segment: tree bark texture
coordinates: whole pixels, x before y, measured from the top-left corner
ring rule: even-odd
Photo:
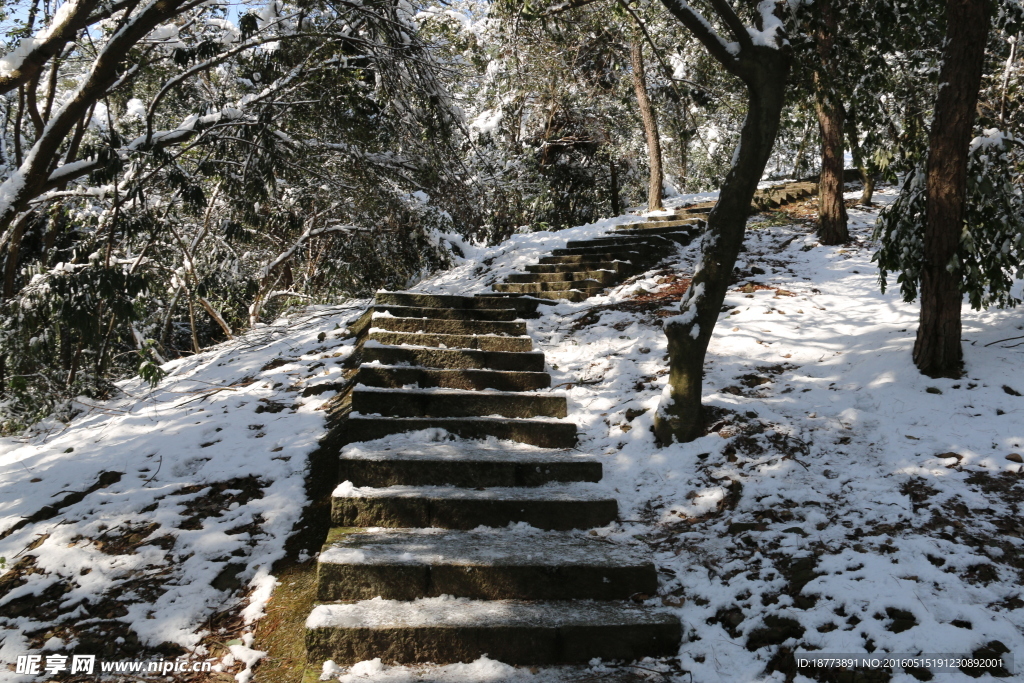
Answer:
[[[985,48],[990,18],[989,0],[948,0],[946,38],[934,116],[930,133],[927,172],[926,219],[923,239],[924,259],[920,287],[921,306],[920,321],[913,353],[914,362],[921,372],[929,376],[960,377],[962,362],[960,273],[949,269],[957,250],[964,221],[967,178],[968,147],[971,139],[982,76]]]
[[[819,239],[824,244],[830,245],[841,244],[849,241],[848,218],[843,198],[844,142],[843,138],[845,112],[842,104],[834,92],[835,75],[833,50],[837,25],[832,0],[818,0],[816,6],[821,16],[822,25],[815,33],[816,46],[820,60],[819,66],[814,75],[816,108],[821,136],[821,171],[819,181]]]
[[[663,181],[662,156],[657,119],[648,95],[642,49],[642,38],[638,37],[631,42],[630,49],[630,56],[632,71],[632,78],[638,105],[646,137],[649,155],[650,171],[648,209],[652,211],[662,209],[662,191]]]
[[[705,429],[701,402],[703,369],[707,349],[725,297],[737,256],[742,246],[752,199],[774,146],[785,97],[785,84],[791,59],[787,51],[761,46],[751,46],[737,71],[747,86],[748,110],[741,132],[740,147],[734,163],[722,184],[718,201],[710,214],[702,243],[701,259],[678,316],[668,319],[665,327],[670,360],[670,372],[668,386],[655,418],[655,434],[661,444],[691,441],[703,435]]]

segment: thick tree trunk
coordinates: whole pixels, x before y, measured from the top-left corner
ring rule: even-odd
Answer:
[[[844,184],[844,160],[843,127],[844,113],[841,107],[820,100],[817,104],[817,110],[822,141],[821,170],[819,181],[819,222],[818,233],[821,243],[829,245],[842,244],[849,241],[848,218],[843,196]]]
[[[848,219],[843,197],[844,143],[843,139],[845,113],[841,103],[833,92],[835,77],[833,46],[837,29],[837,24],[831,0],[818,0],[816,6],[821,14],[823,27],[814,34],[821,65],[814,75],[816,107],[821,135],[821,171],[819,181],[819,239],[823,244],[834,245],[849,242]]]
[[[790,62],[788,52],[753,45],[743,64],[748,96],[748,108],[735,161],[720,189],[719,199],[708,218],[708,224],[703,238],[701,259],[678,316],[668,319],[665,326],[670,359],[669,382],[655,418],[655,434],[662,444],[691,441],[704,433],[704,423],[701,399],[704,358],[727,290],[737,255],[742,245],[751,202],[771,153],[778,131]]]
[[[630,53],[632,72],[632,78],[648,146],[650,170],[648,209],[652,211],[663,209],[661,198],[663,181],[662,157],[659,132],[656,116],[648,95],[642,51],[642,39],[638,38],[631,43]]]
[[[930,133],[927,173],[926,222],[924,234],[924,260],[920,286],[921,304],[920,321],[913,353],[914,362],[922,373],[932,376],[959,377],[962,360],[961,335],[961,274],[948,268],[957,251],[965,214],[966,180],[968,153],[981,81],[990,16],[988,0],[947,0],[947,31],[934,116]]]

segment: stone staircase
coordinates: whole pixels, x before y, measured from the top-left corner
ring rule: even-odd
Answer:
[[[688,244],[703,228],[715,202],[708,202],[678,209],[670,213],[647,217],[641,221],[617,227],[612,234],[594,239],[568,242],[564,248],[556,249],[537,263],[526,266],[526,272],[510,275],[506,282],[493,285],[494,292],[482,296],[501,297],[527,296],[538,299],[582,301],[636,274],[647,270],[668,253],[674,252],[677,246]],[[817,184],[810,182],[797,182],[759,190],[752,201],[751,209],[754,213],[779,207],[800,200],[817,192]]]
[[[318,559],[316,605],[306,622],[309,681],[327,659],[343,666],[378,657],[386,663],[446,663],[474,661],[483,655],[511,664],[555,665],[676,655],[683,634],[677,617],[642,603],[658,591],[655,566],[629,548],[581,532],[615,522],[618,504],[600,486],[602,464],[575,451],[577,426],[567,421],[566,396],[552,392],[543,352],[535,351],[524,318],[537,316],[538,307],[559,300],[579,301],[648,268],[696,235],[713,203],[627,224],[600,238],[570,242],[485,295],[459,296],[380,291],[367,317],[359,365],[348,397],[350,408],[339,458],[338,485],[331,496],[331,531]],[[802,198],[805,187],[759,198],[764,202]],[[439,430],[431,436],[401,437],[373,444],[379,438],[420,430]]]
[[[576,426],[566,421],[566,397],[551,391],[543,354],[534,350],[523,317],[535,315],[541,299],[443,296],[384,292],[377,294],[354,384],[345,446],[339,456],[339,485],[332,495],[330,534],[318,560],[317,605],[307,620],[306,648],[312,666],[330,659],[341,665],[378,657],[389,663],[474,661],[483,655],[512,664],[546,665],[584,663],[593,658],[634,660],[647,656],[673,656],[678,650],[682,629],[676,617],[629,600],[656,594],[658,582],[654,565],[626,548],[579,532],[616,521],[617,502],[595,484],[603,477],[601,463],[575,452]],[[359,443],[393,434],[441,428],[459,440],[387,446]]]

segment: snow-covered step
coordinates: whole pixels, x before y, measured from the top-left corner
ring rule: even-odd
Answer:
[[[531,315],[536,312],[539,301],[528,299],[503,300],[487,299],[470,296],[427,294],[421,294],[408,292],[377,292],[376,299],[377,304],[418,307],[466,309],[515,309],[519,315]]]
[[[366,415],[382,415],[400,417],[473,417],[496,416],[515,418],[550,417],[562,418],[568,415],[565,395],[517,392],[482,391],[453,389],[397,389],[361,386],[357,385],[351,396],[353,411]]]
[[[581,268],[578,263],[539,263],[525,266],[525,270],[529,273],[545,274],[568,272],[578,272]],[[626,274],[631,274],[635,270],[628,261],[614,260],[610,261],[603,261],[587,262],[584,270],[599,271],[615,271],[621,275]]]
[[[474,661],[483,655],[512,664],[535,664],[582,663],[594,659],[635,661],[647,656],[671,656],[677,654],[683,630],[677,617],[648,607],[630,604],[585,601],[557,602],[483,601],[447,598],[430,598],[409,602],[377,599],[348,604],[328,604],[316,606],[306,621],[306,644],[311,662],[319,662],[330,659],[342,665],[379,657],[386,663],[434,662],[439,664]]]
[[[527,283],[497,283],[492,286],[495,291],[504,292],[538,293],[543,292],[562,292],[571,290],[584,291],[594,290],[598,291],[604,288],[604,284],[597,280],[579,280],[577,281],[537,282]]]
[[[370,340],[364,345],[363,352],[364,363],[378,362],[387,365],[407,365],[433,368],[466,369],[487,369],[509,371],[542,372],[545,365],[544,354],[540,352],[513,352],[470,349],[443,349],[435,347],[389,346]]]
[[[654,595],[659,585],[653,562],[639,558],[636,549],[573,532],[524,532],[517,530],[471,531],[444,531],[433,529],[406,529],[359,531],[337,527],[330,532],[317,561],[318,601],[384,599],[407,600],[445,595],[486,600],[512,599],[531,600],[624,600],[639,594]]]
[[[629,252],[611,253],[577,254],[546,256],[541,258],[538,263],[542,265],[555,264],[590,264],[598,262],[618,261],[627,263],[631,265],[635,265],[634,261],[639,262],[643,261],[642,255],[638,252],[634,251]]]
[[[441,308],[384,304],[377,303],[374,307],[375,311],[384,312],[400,318],[426,318],[450,320],[512,321],[518,320],[518,313],[514,308],[492,309],[473,309]]]
[[[613,284],[623,276],[616,270],[586,270],[582,271],[567,271],[544,273],[529,272],[525,273],[514,273],[508,276],[506,281],[510,283],[572,282],[579,281],[595,281],[605,285]]]
[[[569,289],[571,290],[532,292],[527,294],[512,292],[505,292],[483,293],[476,295],[480,297],[534,297],[540,299],[545,299],[552,302],[559,301],[566,301],[576,302],[585,300],[601,289],[590,290],[582,291],[584,290]]]
[[[378,488],[353,486],[350,482],[344,482],[332,493],[332,524],[336,526],[357,527],[405,527],[457,529],[473,529],[479,526],[504,527],[512,523],[524,522],[539,529],[550,530],[586,529],[611,524],[617,517],[617,502],[589,483],[553,484],[531,488],[493,488],[481,490],[453,487],[435,487],[395,486]]]
[[[372,320],[372,326],[379,329],[400,332],[417,332],[456,335],[488,335],[521,336],[527,333],[525,321],[496,321],[462,320],[427,318],[396,317],[390,314],[383,315],[375,314]]]
[[[703,212],[690,215],[671,220],[652,220],[648,217],[642,221],[628,226],[630,227],[667,228],[681,228],[690,227],[698,225],[702,220],[698,217],[704,213]]]
[[[375,440],[389,435],[428,429],[442,429],[465,439],[483,439],[490,437],[548,448],[573,448],[577,442],[576,426],[572,423],[553,420],[480,417],[448,418],[439,417],[429,418],[418,417],[410,418],[368,416],[352,414],[346,423],[346,435],[349,442]]]
[[[559,248],[552,250],[552,256],[591,255],[601,255],[611,257],[641,257],[653,251],[655,248],[642,243],[637,244],[619,245],[601,245],[590,247]]]
[[[440,369],[432,368],[365,364],[360,367],[354,383],[369,386],[399,388],[414,385],[421,388],[431,387],[470,390],[531,391],[551,387],[551,376],[545,372],[521,372],[472,369]]]
[[[651,222],[645,222],[621,225],[616,227],[614,233],[618,235],[635,235],[639,236],[654,235],[668,237],[678,242],[687,237],[691,238],[707,223],[702,219],[688,219],[683,226],[672,226],[666,227],[663,223]]]
[[[673,246],[673,242],[667,237],[663,235],[638,233],[633,235],[618,235],[610,237],[596,238],[585,240],[574,240],[566,243],[566,248],[603,246],[620,246],[639,245],[653,247]]]
[[[464,349],[489,351],[528,352],[532,350],[532,340],[529,336],[477,335],[436,334],[409,332],[392,332],[377,328],[371,328],[368,337],[372,340],[388,345],[409,345],[423,347],[441,347],[451,349]]]
[[[534,487],[557,482],[599,482],[602,477],[602,466],[599,461],[568,450],[541,449],[511,443],[495,448],[488,448],[469,442],[458,441],[399,447],[381,447],[356,442],[345,447],[339,457],[339,481],[349,481],[359,487],[420,486],[497,487]]]

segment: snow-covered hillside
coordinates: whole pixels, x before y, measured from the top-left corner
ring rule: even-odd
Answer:
[[[35,435],[3,440],[0,450],[0,556],[6,559],[0,592],[0,680],[39,680],[7,669],[22,655],[101,651],[104,661],[186,652],[202,660],[210,639],[219,635],[208,623],[219,612],[237,612],[242,595],[253,590],[241,616],[246,625],[258,618],[274,584],[268,569],[284,552],[284,543],[306,504],[304,480],[308,457],[325,429],[321,407],[333,392],[316,393],[317,384],[339,382],[342,360],[351,352],[353,339],[345,339],[345,324],[362,310],[366,301],[317,309],[260,328],[197,356],[167,363],[168,376],[153,390],[139,379],[122,384],[124,398],[99,404],[81,399],[81,414],[68,425],[41,424]],[[255,661],[245,637],[232,648],[237,662]],[[237,670],[239,665],[219,662],[224,669]]]
[[[741,264],[709,351],[704,391],[712,432],[695,442],[658,449],[649,428],[667,375],[661,322],[681,295],[696,255],[696,241],[649,272],[587,301],[546,306],[528,330],[549,363],[555,389],[569,395],[569,419],[580,427],[580,450],[604,463],[604,485],[619,499],[621,522],[598,532],[612,542],[634,544],[653,552],[663,586],[649,601],[681,616],[686,634],[679,658],[627,670],[657,680],[709,682],[779,680],[794,672],[787,654],[795,650],[908,653],[973,652],[986,647],[1024,653],[1024,609],[1021,510],[1024,443],[1024,325],[1015,311],[964,312],[966,374],[961,380],[932,380],[917,373],[910,361],[918,308],[879,291],[869,241],[875,213],[851,208],[851,245],[821,247],[797,207],[791,217],[753,218]],[[319,383],[335,383],[352,345],[344,330],[367,302],[355,302],[269,325],[194,358],[169,364],[170,375],[153,391],[136,381],[125,384],[126,399],[90,406],[71,424],[3,443],[0,459],[0,552],[8,568],[0,583],[0,663],[30,652],[65,652],[101,642],[115,654],[173,644],[203,655],[212,616],[252,599],[241,618],[252,624],[274,584],[268,570],[302,511],[307,457],[326,428],[322,406],[332,393],[307,391]],[[626,218],[560,232],[519,235],[492,250],[469,246],[459,266],[418,284],[416,291],[471,295],[570,239],[596,236]],[[542,681],[549,675],[485,660],[431,671],[370,662],[327,672],[340,680]],[[245,637],[218,666],[246,678],[256,654]],[[593,662],[592,677],[611,675],[611,663]],[[39,680],[0,669],[0,680]],[[892,681],[919,680],[897,671]]]

